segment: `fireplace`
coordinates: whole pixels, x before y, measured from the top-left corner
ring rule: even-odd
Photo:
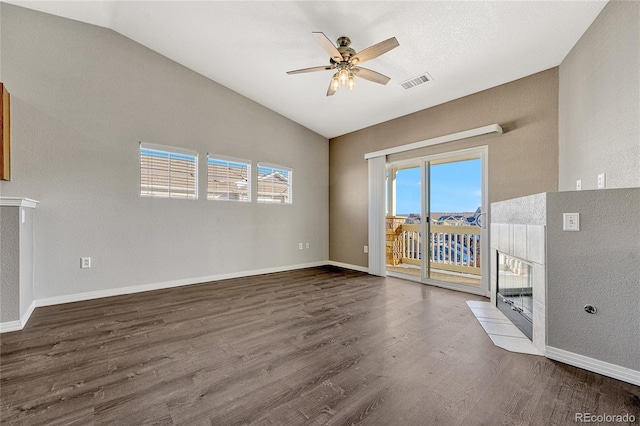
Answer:
[[[531,340],[533,339],[533,268],[531,263],[519,258],[498,251],[497,260],[497,290],[496,305],[505,315],[514,324]]]

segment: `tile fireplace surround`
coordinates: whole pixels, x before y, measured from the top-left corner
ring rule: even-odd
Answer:
[[[545,354],[546,338],[546,255],[545,247],[546,213],[546,193],[529,196],[491,204],[491,236],[490,240],[491,254],[491,274],[490,278],[491,294],[491,305],[496,306],[497,274],[497,256],[498,252],[513,256],[522,259],[531,263],[533,267],[533,345],[541,354]]]

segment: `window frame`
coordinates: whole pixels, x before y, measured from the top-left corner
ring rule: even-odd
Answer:
[[[253,176],[252,172],[253,166],[253,162],[250,160],[227,156],[207,153],[206,157],[207,177],[207,186],[206,197],[207,201],[225,201],[245,203],[251,203],[253,200]],[[226,161],[228,163],[232,163],[243,164],[247,166],[247,200],[224,198],[209,198],[210,192],[209,184],[210,180],[209,171],[209,159],[222,161]]]
[[[293,168],[288,166],[284,166],[272,163],[262,162],[258,162],[256,168],[256,199],[258,203],[265,204],[293,205]],[[288,201],[280,202],[265,201],[260,199],[260,192],[259,188],[260,178],[260,168],[266,168],[271,169],[276,171],[280,170],[288,172],[287,182],[288,192]]]
[[[199,197],[198,173],[199,165],[199,155],[197,151],[185,149],[185,148],[149,143],[140,141],[138,151],[139,177],[139,196],[146,198],[176,199],[197,201]],[[167,195],[159,194],[143,193],[143,181],[142,153],[143,149],[165,153],[169,155],[168,161],[170,166],[172,160],[171,156],[172,154],[176,155],[194,157],[194,182],[193,197],[188,193],[184,196],[172,196],[171,191],[172,187],[170,183],[167,189]],[[150,188],[149,186],[148,192],[150,192]]]

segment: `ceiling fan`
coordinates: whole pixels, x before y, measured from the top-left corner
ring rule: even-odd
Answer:
[[[353,90],[355,87],[354,75],[355,76],[380,84],[386,85],[390,78],[378,72],[365,68],[360,67],[359,64],[377,57],[393,49],[399,45],[398,41],[393,37],[369,47],[357,53],[350,47],[351,41],[349,38],[344,36],[337,39],[338,47],[334,46],[324,33],[320,32],[312,32],[313,36],[320,45],[330,56],[330,64],[325,66],[319,66],[295,70],[286,72],[290,75],[296,74],[329,70],[338,70],[332,77],[326,96],[330,96],[334,95],[341,85],[345,85],[348,90]]]

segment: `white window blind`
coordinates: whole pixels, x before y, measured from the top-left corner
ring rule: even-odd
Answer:
[[[292,204],[292,169],[287,167],[272,165],[264,163],[258,163],[257,184],[257,194],[258,202],[265,203],[271,203]]]
[[[207,162],[208,179],[207,196],[208,200],[227,200],[247,202],[251,202],[251,162],[247,160],[233,159],[217,156],[215,157],[207,155]]]
[[[385,227],[385,180],[386,160],[386,156],[379,156],[368,159],[368,196],[369,200],[368,215],[368,240],[369,244],[368,267],[368,272],[373,275],[386,276]]]
[[[197,199],[197,173],[198,153],[184,149],[144,143],[140,143],[140,196],[168,198]]]

